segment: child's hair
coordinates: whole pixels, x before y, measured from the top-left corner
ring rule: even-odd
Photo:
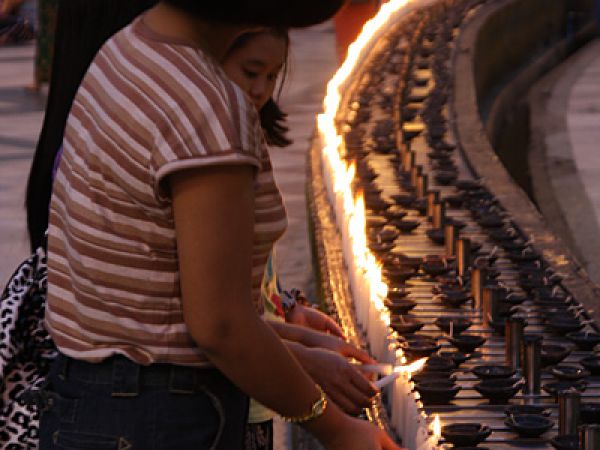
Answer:
[[[286,135],[290,129],[285,125],[287,114],[282,111],[274,98],[272,96],[261,109],[259,113],[262,127],[268,144],[272,146],[283,147],[289,146],[292,142]],[[282,68],[282,75],[277,92],[276,99],[278,100],[281,94],[289,68],[289,64],[288,60],[290,41],[288,29],[280,27],[273,27],[263,31],[244,33],[235,40],[227,52],[229,54],[245,46],[249,41],[255,37],[265,33],[271,34],[275,37],[283,40],[285,44],[285,59]]]
[[[332,17],[344,4],[346,0],[287,0],[283,1],[279,0],[164,0],[164,1],[190,14],[206,20],[219,21],[225,23],[248,25],[269,26],[302,27],[313,25],[324,21]]]
[[[293,141],[287,137],[289,129],[286,123],[287,114],[283,112],[273,98],[271,97],[261,109],[259,112],[261,123],[267,142],[270,146],[285,147],[291,145]]]

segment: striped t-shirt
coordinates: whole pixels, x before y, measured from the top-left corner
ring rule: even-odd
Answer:
[[[96,56],[77,93],[66,126],[62,159],[55,180],[50,212],[49,239],[49,282],[46,325],[59,350],[72,357],[95,362],[115,354],[122,354],[141,364],[161,362],[201,366],[208,362],[189,334],[183,319],[172,203],[164,185],[165,177],[181,169],[224,164],[249,164],[258,168],[255,180],[255,221],[252,266],[253,285],[252,298],[261,314],[260,289],[265,263],[274,243],[286,228],[286,216],[281,197],[274,181],[271,164],[257,114],[251,102],[210,57],[193,47],[156,34],[143,23],[143,15],[108,41]]]

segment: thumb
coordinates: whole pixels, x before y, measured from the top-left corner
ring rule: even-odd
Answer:
[[[325,325],[326,331],[330,332],[331,334],[341,338],[345,340],[345,337],[341,328],[333,319],[327,316],[326,315]]]

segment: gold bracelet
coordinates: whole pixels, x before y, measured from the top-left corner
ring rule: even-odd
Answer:
[[[320,398],[313,403],[310,413],[305,415],[301,416],[290,417],[282,416],[282,419],[286,422],[298,424],[302,424],[315,419],[323,415],[327,407],[327,398],[325,393],[319,384],[314,384],[320,393]]]

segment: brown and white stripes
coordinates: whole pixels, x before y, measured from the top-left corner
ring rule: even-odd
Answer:
[[[253,300],[260,312],[260,286],[268,254],[286,227],[286,218],[281,196],[274,182],[271,165],[256,112],[251,103],[210,58],[194,48],[155,34],[139,19],[109,40],[99,52],[78,90],[66,127],[62,159],[54,184],[50,215],[49,240],[49,286],[46,324],[59,349],[69,356],[90,361],[98,361],[114,354],[123,354],[142,364],[161,362],[200,366],[208,363],[187,332],[182,313],[175,234],[171,202],[161,183],[167,175],[185,168],[226,164],[251,164],[258,168],[255,186],[255,226],[253,256]]]

